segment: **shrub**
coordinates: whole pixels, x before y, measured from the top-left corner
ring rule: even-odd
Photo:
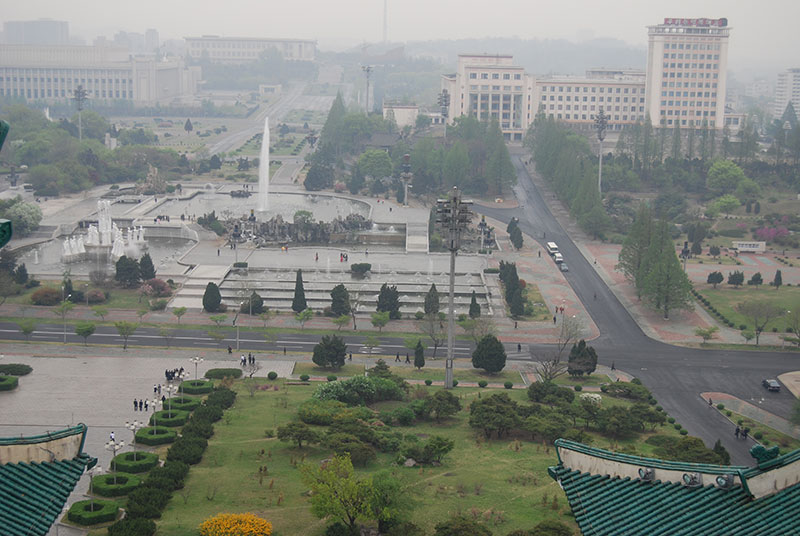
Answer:
[[[485,388],[488,386],[488,382],[485,380],[481,380],[478,382],[478,386],[481,388]]]
[[[753,435],[753,437],[757,440],[761,440],[763,437],[763,433],[760,431],[756,431]]]
[[[453,379],[453,387],[457,386],[458,385],[458,381],[457,379]]]
[[[575,391],[578,392],[582,391],[582,386],[580,385],[575,385],[574,388]]]
[[[164,299],[157,299],[159,300],[155,300],[150,303],[150,310],[153,311],[163,311],[167,308],[168,300]]]
[[[332,382],[337,380],[337,376],[333,375],[328,375],[326,379],[327,379],[328,382]]]
[[[0,375],[24,376],[32,372],[33,369],[29,365],[12,363],[10,364],[6,364],[0,365]]]
[[[99,289],[91,289],[87,295],[87,299],[89,304],[100,304],[105,302],[107,298],[105,292]]]
[[[155,412],[151,415],[150,421],[150,425],[156,424],[160,426],[171,427],[183,426],[187,421],[189,416],[189,412],[173,408],[172,410],[163,410]]]
[[[216,405],[202,405],[195,410],[192,417],[191,421],[202,421],[212,423],[219,421],[222,418],[223,412],[222,408]]]
[[[731,417],[732,415],[732,411],[728,410],[724,413],[726,413],[726,416]]]
[[[432,384],[432,380],[430,379],[426,379],[424,382],[426,386],[431,386]]]
[[[684,429],[682,429],[679,431],[680,435],[684,436],[688,435],[688,431]]]
[[[92,525],[112,521],[116,519],[119,508],[116,502],[112,501],[98,500],[83,500],[75,503],[70,507],[67,518],[72,522],[81,525]]]
[[[194,398],[182,396],[172,398],[167,400],[166,408],[169,409],[187,411],[192,411],[201,405],[201,400],[197,398]]]
[[[513,382],[509,381],[506,381],[504,384],[504,388],[507,389],[512,389],[513,387]]]
[[[207,370],[204,376],[205,378],[210,379],[239,378],[242,376],[242,370],[238,368],[215,368]]]
[[[719,402],[716,406],[719,411],[724,410],[725,407],[724,404],[720,403]]]
[[[499,268],[486,268],[482,271],[486,274],[499,274],[500,272]]]
[[[0,376],[0,391],[9,391],[15,389],[18,385],[18,378],[15,376]]]
[[[334,416],[342,411],[346,406],[344,403],[337,400],[319,400],[313,398],[302,403],[298,409],[298,418],[303,422],[307,424],[326,425],[330,425],[333,421]]]
[[[168,428],[160,426],[155,427],[145,427],[136,432],[136,442],[138,443],[153,446],[174,442],[177,436],[177,432]]]
[[[309,381],[310,377],[308,374],[303,374],[299,377],[301,381],[305,382]]]
[[[747,325],[745,324],[740,324],[739,327],[740,330],[743,331],[747,329]]]
[[[203,454],[207,446],[207,440],[197,436],[182,436],[176,440],[169,450],[167,456],[167,460],[172,461],[177,461],[185,463],[189,465],[193,465],[200,462]]]
[[[207,439],[213,436],[214,431],[212,423],[206,420],[201,420],[193,418],[182,428],[182,435],[195,435]]]
[[[275,380],[279,377],[278,376],[277,372],[274,371],[270,371],[267,376],[269,380]]]
[[[394,419],[396,419],[399,424],[405,426],[411,425],[414,421],[415,415],[414,411],[408,407],[402,407],[395,410],[393,414]]]
[[[116,473],[106,474],[94,476],[91,483],[93,492],[104,497],[115,497],[128,495],[132,491],[139,486],[141,482],[140,478],[132,474],[118,472]]]
[[[236,393],[228,388],[222,387],[218,387],[208,396],[205,402],[207,406],[216,406],[222,409],[226,409],[232,406],[236,397]]]
[[[52,306],[61,302],[61,290],[49,287],[45,287],[34,291],[31,297],[31,303],[35,305],[46,306]]]
[[[233,263],[233,267],[236,268],[247,268],[248,266],[248,262],[238,261],[240,262],[237,262]]]
[[[135,518],[160,518],[162,510],[164,509],[170,498],[170,493],[164,489],[145,487],[139,487],[131,492],[128,496],[126,507],[128,517]]]
[[[154,536],[156,529],[156,524],[152,520],[139,518],[125,518],[120,520],[108,527],[108,536]]]
[[[261,536],[270,536],[272,533],[272,525],[267,521],[251,513],[222,513],[206,519],[200,526],[199,531],[201,536],[223,536],[234,535]]]
[[[148,452],[127,452],[118,455],[112,459],[111,467],[115,470],[124,473],[143,473],[153,468],[158,464],[159,458],[157,454]]]
[[[196,395],[210,393],[213,389],[213,384],[211,381],[203,380],[191,380],[180,383],[179,392],[187,394]]]
[[[423,311],[416,311],[414,315],[416,320],[423,320],[425,315]]]
[[[676,430],[679,430],[683,427],[678,423],[676,423],[673,425]]]
[[[189,466],[184,463],[176,461],[167,461],[164,465],[153,469],[149,474],[146,480],[142,483],[142,487],[162,489],[166,491],[174,491],[183,488],[185,479],[189,471]]]

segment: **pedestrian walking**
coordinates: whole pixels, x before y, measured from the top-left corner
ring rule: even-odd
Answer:
[[[154,396],[157,392],[158,388],[156,384],[154,384],[153,387]]]
[[[615,364],[612,360],[611,370],[615,370]]]
[[[741,433],[742,438],[746,440],[748,436],[748,430],[746,427]]]
[[[283,355],[286,355],[286,348],[284,345],[283,350]]]
[[[229,345],[227,349],[228,350],[228,354],[232,354],[232,347]]]
[[[158,394],[161,394],[162,389],[162,385],[160,384],[158,384]]]
[[[553,319],[554,326],[556,324],[557,318],[554,314]]]
[[[709,406],[712,406],[713,404],[713,402],[711,398],[709,396],[708,402]]]
[[[539,250],[538,253],[538,257],[541,258],[541,250]]]
[[[138,403],[139,411],[143,411],[143,400],[141,399],[139,399]]]
[[[111,431],[110,434],[110,440],[111,442],[115,442],[115,435],[114,431]]]
[[[517,351],[520,352],[521,352],[521,345],[519,342],[517,345]]]
[[[135,398],[133,401],[134,411],[137,411],[138,409],[138,402]]]
[[[144,400],[144,411],[148,411],[149,407],[149,405],[148,400]]]
[[[349,352],[349,361],[352,361],[353,357],[352,351],[350,354]]]
[[[318,253],[315,253],[315,262],[318,261],[319,257]]]
[[[408,352],[406,355],[405,362],[406,364],[410,364],[410,360]]]
[[[593,295],[593,298],[596,302],[597,296],[596,291]]]
[[[220,250],[218,247],[217,251],[217,255],[220,256]]]
[[[736,426],[734,434],[737,439],[739,438],[740,432],[740,427],[738,426]]]
[[[166,396],[164,395],[163,394],[161,398],[162,403],[163,404],[161,405],[166,404]]]
[[[516,320],[514,323],[514,329],[517,329],[518,325],[518,323]]]
[[[400,362],[400,359],[399,352],[397,352],[395,362]]]

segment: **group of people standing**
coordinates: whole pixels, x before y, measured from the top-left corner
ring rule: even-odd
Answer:
[[[252,353],[248,353],[246,357],[243,353],[240,358],[240,364],[243,368],[249,365],[255,365],[256,361],[256,357]]]

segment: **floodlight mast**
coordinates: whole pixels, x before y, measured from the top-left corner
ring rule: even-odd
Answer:
[[[471,201],[461,199],[461,192],[454,186],[448,197],[437,200],[436,221],[442,227],[446,234],[448,248],[450,253],[448,316],[447,351],[446,363],[445,388],[450,390],[453,386],[454,334],[455,324],[454,305],[455,261],[457,252],[460,247],[461,234],[472,220]]]

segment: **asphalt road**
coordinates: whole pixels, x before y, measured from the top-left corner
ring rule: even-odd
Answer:
[[[733,464],[751,465],[753,461],[748,452],[753,442],[736,440],[730,423],[700,398],[700,393],[714,391],[729,393],[779,416],[788,417],[795,399],[786,389],[779,393],[768,393],[761,385],[761,379],[798,369],[798,355],[793,353],[688,349],[655,341],[646,335],[584,257],[553,215],[519,159],[513,158],[519,180],[515,191],[521,207],[512,209],[477,206],[475,210],[507,224],[512,217],[519,217],[521,230],[541,243],[555,241],[571,270],[564,275],[600,330],[600,336],[593,343],[602,364],[615,366],[640,378],[668,413],[686,428],[691,435],[702,438],[709,447],[719,438],[731,454]],[[540,345],[531,348],[532,360],[552,352],[552,346]]]
[[[225,334],[225,338],[218,342],[211,338],[208,334],[209,329],[174,329],[169,341],[159,333],[160,329],[151,327],[139,327],[128,340],[128,346],[155,347],[163,347],[167,344],[185,348],[192,348],[217,351],[231,346],[236,351],[236,329],[228,327],[220,330]],[[239,336],[240,347],[242,351],[268,352],[281,353],[284,348],[289,352],[311,352],[320,339],[320,335],[313,333],[293,333],[278,337],[275,341],[267,342],[257,331],[241,330]],[[64,342],[64,325],[56,323],[37,324],[37,328],[31,337],[31,342]],[[123,345],[124,341],[114,326],[97,326],[95,333],[87,339],[87,344]],[[407,353],[414,354],[405,347],[403,338],[393,337],[383,337],[376,334],[380,344],[372,349],[371,353],[389,355],[399,352],[403,357]],[[365,337],[349,335],[346,330],[338,334],[345,340],[348,352],[359,353],[370,353],[370,348],[364,347]],[[5,340],[24,341],[25,337],[14,322],[0,322],[0,339]],[[454,351],[455,358],[471,358],[472,345],[465,340],[456,340]],[[66,325],[66,342],[74,344],[81,344],[85,341],[74,333],[74,326]],[[436,357],[443,359],[446,353],[446,343],[437,349]],[[427,348],[425,354],[427,358],[433,358],[433,348]]]

